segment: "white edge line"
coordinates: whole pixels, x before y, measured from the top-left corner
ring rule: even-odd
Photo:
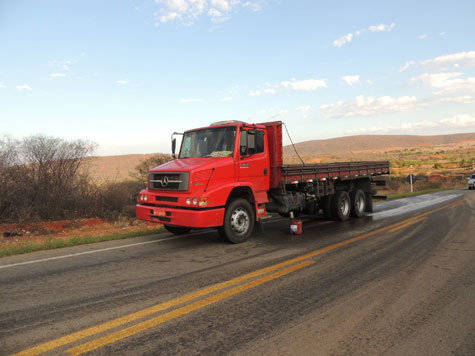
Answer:
[[[0,266],[0,269],[6,268],[23,265],[31,264],[60,259],[78,256],[83,255],[96,253],[101,252],[130,247],[148,244],[161,242],[163,241],[172,240],[180,238],[185,237],[186,236],[177,236],[158,240],[141,242],[137,243],[130,244],[118,246],[95,250],[77,253],[58,256],[37,260],[22,262],[6,265]]]
[[[4,269],[17,266],[32,264],[49,261],[56,260],[73,257],[101,252],[119,249],[137,246],[155,243],[187,237],[193,236],[209,232],[210,231],[201,231],[203,232],[198,232],[191,234],[179,236],[175,236],[158,240],[141,242],[118,246],[89,251],[59,256],[30,261],[20,262],[12,264],[4,265],[0,266],[0,269]],[[273,222],[282,220],[284,219],[276,219],[271,221]],[[264,223],[268,223],[265,220]]]

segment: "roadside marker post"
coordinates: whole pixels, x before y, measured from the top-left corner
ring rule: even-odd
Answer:
[[[415,175],[411,173],[411,174],[408,175],[405,180],[409,183],[410,183],[411,193],[413,192],[413,185],[416,181],[417,179]]]

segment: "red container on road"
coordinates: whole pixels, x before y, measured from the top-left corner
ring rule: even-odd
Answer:
[[[290,234],[297,235],[303,234],[302,233],[302,221],[299,219],[294,219],[290,220]]]

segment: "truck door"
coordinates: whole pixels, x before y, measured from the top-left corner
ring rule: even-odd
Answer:
[[[250,182],[256,192],[268,191],[269,187],[269,156],[266,148],[267,146],[265,141],[266,137],[265,130],[245,128],[241,128],[240,141],[240,147],[238,169],[239,182],[240,181]]]

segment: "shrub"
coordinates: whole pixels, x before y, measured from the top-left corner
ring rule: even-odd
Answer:
[[[81,211],[91,202],[84,202],[84,190],[90,189],[85,187],[85,182],[88,178],[80,175],[80,169],[86,157],[92,154],[95,146],[92,142],[78,140],[72,141],[40,135],[36,135],[19,140],[0,138],[0,221],[22,223],[27,220],[40,220],[60,219],[85,213]]]
[[[139,181],[128,180],[130,181],[118,182],[109,182],[100,189],[99,197],[101,210],[100,211],[101,218],[102,217],[113,220],[122,216],[127,217],[135,217],[135,205],[137,202],[138,194],[143,188],[143,184]]]

